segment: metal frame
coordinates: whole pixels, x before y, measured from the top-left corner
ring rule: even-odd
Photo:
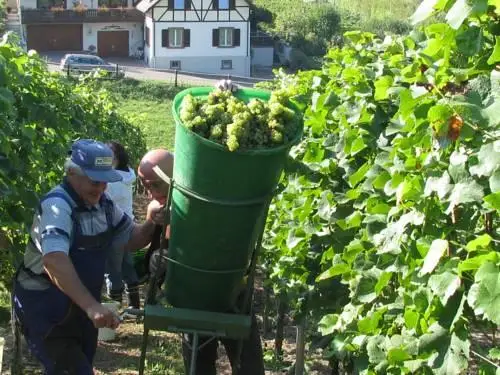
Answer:
[[[248,278],[242,303],[238,311],[243,314],[251,314],[251,303],[253,296],[256,265],[262,242],[265,225],[267,219],[268,209],[274,193],[259,199],[250,201],[234,202],[232,203],[243,205],[254,204],[259,201],[265,204],[261,223],[262,227],[253,252],[247,274]],[[172,332],[193,334],[193,342],[189,344],[191,351],[190,366],[188,375],[196,375],[196,362],[199,350],[213,340],[226,335],[222,332],[209,332],[198,330],[179,329],[169,326],[166,330]],[[156,274],[152,276],[148,285],[147,293],[144,305],[156,304],[156,290],[159,273],[163,268],[166,258],[162,252],[161,263],[157,270]],[[174,180],[165,175],[157,166],[154,170],[161,179],[169,184],[169,190],[167,198],[166,222],[162,232],[162,240],[164,239],[165,231],[170,219],[170,208],[173,190],[176,184]],[[146,354],[149,334],[150,329],[145,326],[143,334],[143,339],[139,367],[139,375],[144,375]],[[236,361],[232,369],[232,375],[236,375],[239,373],[241,356],[243,347],[243,339],[239,339],[238,342]],[[185,194],[187,194],[196,199],[202,200],[207,199],[183,187],[179,186],[177,188]],[[200,346],[199,341],[200,335],[207,336],[212,336],[205,343]],[[135,310],[136,315],[145,315],[140,311]],[[162,245],[161,252],[166,250]],[[133,311],[129,310],[133,315]]]

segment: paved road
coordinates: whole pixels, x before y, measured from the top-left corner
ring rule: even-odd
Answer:
[[[131,78],[142,80],[156,80],[174,83],[175,79],[175,73],[173,72],[156,70],[148,67],[141,61],[130,58],[110,58],[107,61],[113,64],[117,64],[125,70],[125,76]],[[225,77],[221,76],[198,74],[194,73],[190,74],[179,72],[177,79],[179,85],[211,85]],[[47,60],[50,71],[59,71],[59,63],[63,54],[59,53],[43,54],[43,58]],[[269,74],[265,77],[261,78],[254,77],[250,78],[238,77],[233,77],[232,80],[239,85],[245,87],[252,87],[257,82],[263,80],[270,79]]]

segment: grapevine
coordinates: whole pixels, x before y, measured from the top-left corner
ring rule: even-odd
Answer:
[[[0,44],[0,232],[0,282],[9,283],[17,253],[24,250],[27,230],[39,197],[61,181],[64,161],[71,143],[78,138],[93,138],[106,142],[115,138],[125,144],[130,150],[132,160],[137,162],[145,151],[145,142],[140,130],[127,122],[117,114],[109,93],[97,90],[89,79],[79,82],[70,82],[58,74],[51,74],[43,60],[34,52],[26,53],[18,46],[11,43],[6,36]]]
[[[255,98],[246,103],[234,96],[232,92],[216,89],[209,94],[206,101],[189,94],[185,96],[181,105],[180,118],[185,126],[199,135],[217,143],[225,145],[229,151],[275,147],[279,145],[286,144],[293,139],[298,130],[300,119],[296,113],[286,105],[288,98],[280,92],[273,92],[268,102]]]
[[[483,2],[440,1],[423,3],[413,17],[419,22],[436,13],[443,12],[448,23],[430,24],[405,36],[380,39],[369,33],[346,32],[344,47],[329,50],[321,70],[289,76],[280,71],[273,88],[292,96],[305,111],[305,138],[291,152],[291,159],[281,189],[270,209],[261,264],[278,299],[286,298],[290,311],[297,321],[306,315],[319,334],[328,339],[323,353],[333,362],[342,361],[350,364],[350,373],[371,374],[461,374],[467,370],[472,356],[471,331],[479,325],[487,332],[494,332],[500,322],[500,293],[498,286],[500,271],[498,211],[500,207],[500,70],[500,36],[496,26],[500,10]],[[479,367],[483,374],[495,373],[495,367],[486,361]],[[479,354],[493,359],[494,351]]]

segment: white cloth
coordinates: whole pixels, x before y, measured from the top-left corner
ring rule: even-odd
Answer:
[[[118,182],[108,183],[107,187],[106,192],[116,205],[118,205],[132,220],[134,219],[133,208],[133,187],[136,180],[136,176],[133,169],[129,168],[128,172],[120,170],[116,171],[122,176],[123,180]]]

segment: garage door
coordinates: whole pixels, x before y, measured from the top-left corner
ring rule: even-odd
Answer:
[[[69,24],[67,25],[27,25],[27,43],[28,49],[34,49],[40,52],[45,51],[82,51],[82,24]]]
[[[129,31],[98,31],[98,43],[97,52],[99,56],[104,57],[125,57],[129,56]]]

